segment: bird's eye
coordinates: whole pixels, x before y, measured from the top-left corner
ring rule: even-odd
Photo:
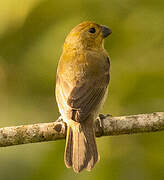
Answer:
[[[89,31],[91,33],[95,33],[96,31],[96,29],[94,28],[90,28]]]

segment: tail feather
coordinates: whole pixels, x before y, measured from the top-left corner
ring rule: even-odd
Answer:
[[[66,142],[65,155],[65,159],[64,159],[66,167],[68,168],[72,167],[72,162],[73,148],[73,134],[72,130],[70,126],[68,126],[67,133]]]
[[[94,167],[96,163],[99,159],[98,150],[97,152],[97,147],[95,139],[95,137],[93,129],[89,131],[88,130],[86,134],[88,137],[86,138],[90,140],[86,143],[88,143],[88,150],[90,151],[88,151],[90,155],[89,154],[88,163],[86,169],[88,171],[89,171]]]
[[[84,122],[85,123],[77,123],[72,126],[68,126],[67,136],[65,152],[65,163],[67,167],[71,167],[72,166],[74,171],[78,173],[79,172],[86,168],[86,170],[90,171],[94,166],[98,160],[98,153],[96,144],[95,139],[94,133],[92,125],[89,125]]]
[[[86,142],[86,138],[83,131],[82,132],[80,124],[77,124],[77,126],[73,127],[73,158],[72,156],[73,166],[72,164],[74,171],[78,173],[79,172],[84,168],[85,168],[87,151],[85,150],[87,150],[85,146]]]

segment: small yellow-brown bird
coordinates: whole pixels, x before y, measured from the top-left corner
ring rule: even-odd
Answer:
[[[102,25],[99,25],[93,22],[83,22],[75,27],[69,34],[66,38],[64,45],[62,54],[58,65],[56,81],[56,97],[59,109],[63,119],[66,123],[68,127],[67,130],[67,134],[65,152],[65,163],[67,167],[72,167],[74,171],[78,173],[85,168],[89,171],[93,168],[97,161],[98,161],[99,157],[95,140],[93,125],[94,120],[97,116],[100,109],[104,103],[105,97],[107,93],[107,89],[109,82],[110,77],[109,72],[110,64],[108,54],[104,48],[104,38],[111,34],[111,30],[107,27]]]

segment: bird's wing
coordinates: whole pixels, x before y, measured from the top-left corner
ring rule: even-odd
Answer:
[[[109,80],[109,74],[106,74],[105,76],[99,77],[91,82],[89,81],[87,81],[83,83],[78,83],[80,84],[79,86],[77,82],[77,85],[70,90],[70,84],[62,79],[58,78],[60,77],[56,78],[58,79],[57,85],[58,83],[58,88],[60,88],[60,93],[58,96],[58,102],[62,107],[62,103],[67,105],[67,107],[70,107],[66,110],[65,108],[64,112],[68,112],[67,113],[72,120],[79,122],[84,121],[98,106],[101,102],[105,94]],[[61,100],[61,104],[59,101]]]

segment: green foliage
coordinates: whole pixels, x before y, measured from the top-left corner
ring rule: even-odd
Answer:
[[[41,122],[47,122],[55,120],[59,115],[54,95],[55,77],[57,64],[65,37],[74,26],[85,20],[91,20],[108,26],[112,29],[113,33],[105,42],[105,46],[109,53],[111,58],[111,79],[108,98],[104,107],[103,113],[109,113],[116,116],[129,114],[146,113],[164,110],[164,25],[163,21],[164,17],[164,1],[160,0],[137,0],[108,0],[82,0],[78,1],[72,0],[65,0],[61,1],[51,0],[22,1],[18,0],[8,0],[0,2],[0,115],[1,119],[0,126],[12,126],[20,124],[27,124]],[[101,156],[101,160],[91,172],[83,172],[77,176],[71,169],[66,169],[63,159],[65,141],[25,145],[0,149],[0,179],[5,180],[15,179],[18,180],[37,180],[44,179],[48,180],[59,179],[84,179],[92,180],[98,179],[125,180],[164,180],[164,174],[163,169],[164,165],[164,132],[158,133],[135,135],[130,136],[110,137],[97,139],[98,146]]]

